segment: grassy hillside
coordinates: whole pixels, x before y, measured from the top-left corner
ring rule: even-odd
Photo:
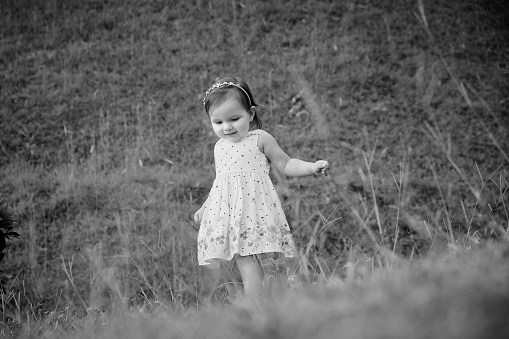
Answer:
[[[331,162],[331,177],[290,179],[271,173],[302,256],[290,272],[298,280],[319,283],[331,277],[347,280],[349,267],[358,262],[370,262],[367,274],[403,262],[426,261],[455,249],[470,249],[489,241],[508,242],[509,107],[507,22],[509,10],[504,1],[468,0],[456,5],[446,1],[160,1],[76,1],[8,0],[2,7],[0,63],[0,194],[9,201],[20,220],[23,240],[9,242],[2,268],[16,276],[8,283],[9,294],[2,303],[3,315],[16,331],[30,319],[43,319],[48,312],[86,316],[92,309],[108,313],[160,302],[170,308],[200,306],[212,289],[208,273],[196,264],[196,229],[190,217],[203,201],[214,178],[212,147],[216,140],[200,102],[216,77],[236,73],[246,79],[262,109],[262,124],[291,156],[310,160],[324,158]]]

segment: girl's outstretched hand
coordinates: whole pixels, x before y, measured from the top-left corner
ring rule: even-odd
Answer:
[[[329,162],[325,160],[319,160],[313,164],[313,172],[316,174],[322,173],[325,177],[326,176],[329,174],[329,168],[330,170]]]
[[[194,217],[194,222],[198,225],[200,225],[203,215],[203,208],[200,208],[197,212],[196,211],[194,215],[193,219]]]

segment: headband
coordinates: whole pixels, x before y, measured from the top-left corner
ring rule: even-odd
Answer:
[[[206,91],[205,96],[203,100],[203,104],[205,105],[205,102],[209,93],[214,89],[219,88],[226,86],[233,86],[243,91],[247,97],[249,101],[249,105],[252,106],[251,98],[250,97],[246,90],[241,86],[238,84],[231,82],[224,82],[220,83],[217,83],[215,84],[210,88]]]

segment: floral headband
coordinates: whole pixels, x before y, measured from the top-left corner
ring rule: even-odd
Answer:
[[[205,106],[205,102],[209,93],[214,89],[219,88],[226,86],[233,86],[243,91],[247,97],[249,101],[249,105],[252,106],[251,98],[250,97],[246,90],[240,85],[233,82],[223,82],[221,83],[217,83],[215,84],[210,88],[206,91],[205,96],[203,100],[203,103]]]

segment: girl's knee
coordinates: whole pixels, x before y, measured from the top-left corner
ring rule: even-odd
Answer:
[[[235,262],[239,268],[245,266],[251,265],[255,263],[255,259],[256,259],[253,255],[250,255],[246,256],[237,256],[237,259],[236,257]]]
[[[238,256],[236,259],[236,264],[241,274],[248,271],[253,272],[255,271],[259,273],[263,273],[263,270],[256,256],[252,255],[247,255],[249,256]]]

